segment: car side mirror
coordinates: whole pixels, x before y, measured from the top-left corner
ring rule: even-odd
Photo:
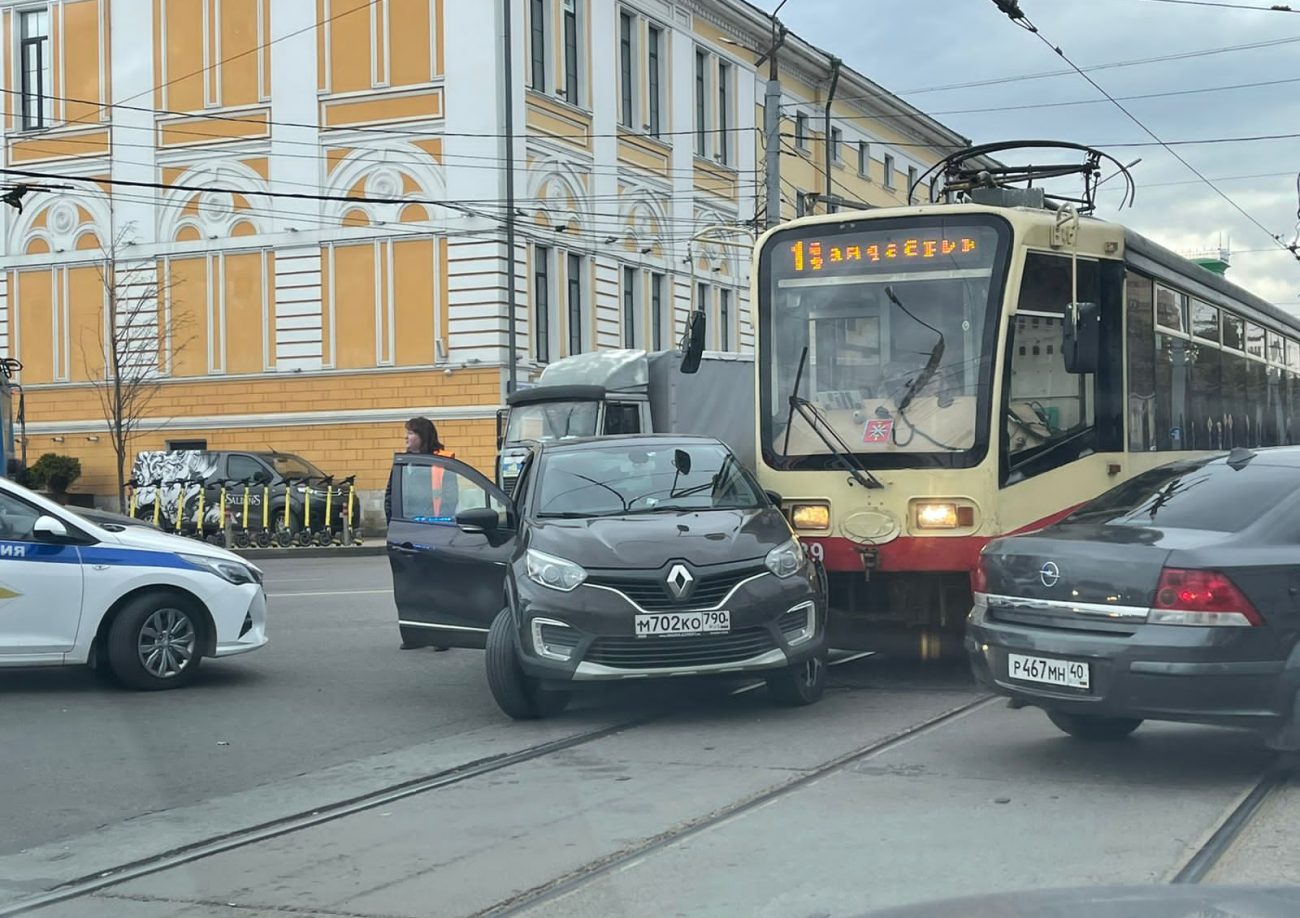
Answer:
[[[47,515],[43,515],[37,519],[33,525],[33,534],[39,541],[59,541],[67,539],[69,535],[67,528],[61,521],[54,517]]]
[[[1100,360],[1100,309],[1097,303],[1073,303],[1067,309],[1063,320],[1061,349],[1066,371],[1072,374],[1085,374],[1097,372]]]
[[[776,508],[780,509],[782,506],[782,496],[777,492],[770,490],[766,490],[765,493],[768,498]]]
[[[459,528],[468,533],[489,533],[494,531],[500,526],[500,519],[497,511],[489,507],[468,509],[460,512],[455,517],[456,524]]]
[[[701,361],[705,345],[706,325],[706,317],[703,311],[695,310],[688,315],[686,326],[686,333],[679,372],[686,374],[693,374],[698,371]]]
[[[256,484],[265,485],[271,483],[272,479],[271,475],[264,470],[260,470],[254,474],[253,479]]]

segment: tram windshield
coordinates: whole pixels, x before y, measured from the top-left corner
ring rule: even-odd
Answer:
[[[811,402],[816,416],[857,454],[859,464],[872,468],[975,465],[988,448],[993,359],[1010,236],[1009,227],[1000,218],[965,215],[959,218],[932,217],[851,221],[792,229],[772,236],[760,257],[760,408],[764,458],[773,468],[835,468],[834,439],[817,434],[806,413],[790,412],[791,394]]]

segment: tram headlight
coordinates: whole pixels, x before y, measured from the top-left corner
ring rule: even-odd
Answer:
[[[830,510],[827,504],[794,504],[789,508],[791,525],[797,530],[814,530],[822,531],[830,529]]]
[[[950,529],[958,527],[958,508],[955,503],[947,502],[923,502],[915,505],[915,513],[916,525],[918,529]]]

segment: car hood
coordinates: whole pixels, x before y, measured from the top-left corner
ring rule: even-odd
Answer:
[[[113,541],[126,547],[146,550],[199,555],[219,560],[235,561],[246,566],[251,566],[248,561],[223,548],[191,539],[155,530],[149,527],[131,527],[121,532],[112,532],[106,533]]]
[[[700,566],[764,558],[770,550],[791,538],[789,527],[780,512],[771,508],[743,510],[708,510],[684,512],[669,511],[582,519],[544,519],[533,522],[528,546],[593,569],[625,568],[656,569],[672,559],[683,559]]]

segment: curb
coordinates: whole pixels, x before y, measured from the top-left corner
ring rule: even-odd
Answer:
[[[381,540],[379,544],[345,547],[269,548],[231,549],[235,554],[250,560],[284,560],[294,558],[330,558],[341,559],[347,557],[373,557],[386,555],[386,546]]]

